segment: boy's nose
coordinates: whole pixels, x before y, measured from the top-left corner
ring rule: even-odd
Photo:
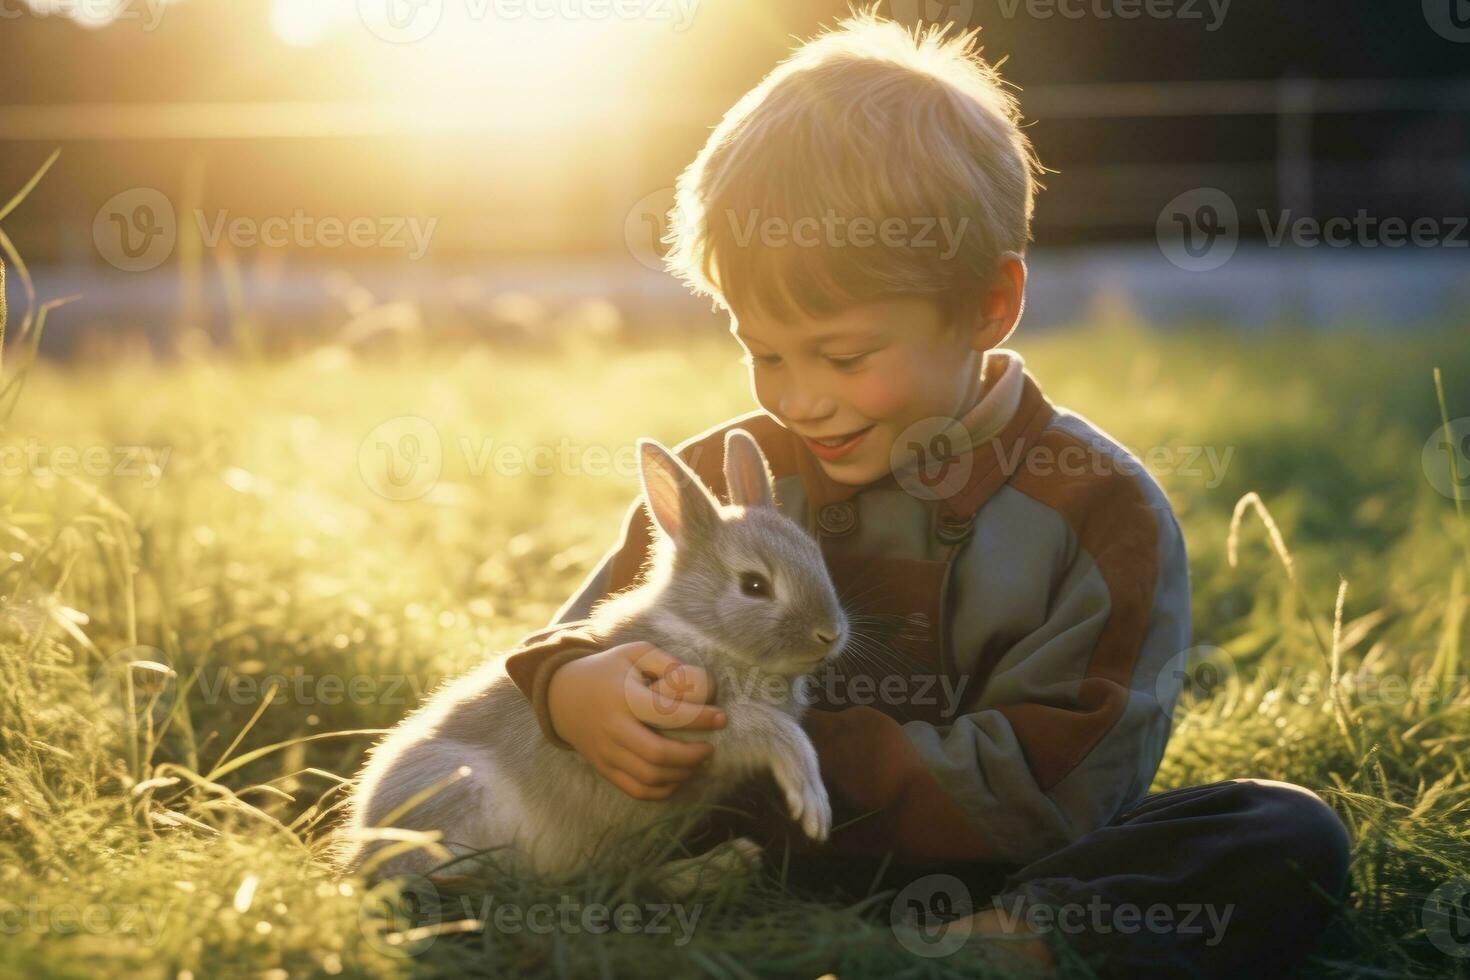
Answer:
[[[834,400],[828,397],[787,391],[781,398],[778,405],[782,418],[798,425],[818,423],[832,415],[836,408]]]

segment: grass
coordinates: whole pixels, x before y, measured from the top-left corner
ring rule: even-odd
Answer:
[[[693,931],[593,934],[513,925],[461,933],[453,920],[564,902],[659,902],[635,863],[613,864],[575,882],[515,881],[488,865],[485,880],[406,906],[333,877],[322,849],[342,787],[376,732],[391,725],[437,683],[545,623],[609,544],[637,482],[626,464],[638,435],[674,442],[750,405],[729,340],[693,337],[677,349],[579,338],[545,350],[407,350],[383,357],[331,345],[285,361],[194,360],[35,367],[3,435],[0,480],[0,905],[11,933],[0,947],[2,972],[51,976],[402,975],[466,972],[484,976],[638,974],[819,976],[970,975],[1003,969],[1004,954],[975,940],[949,958],[912,956],[888,928],[889,893],[844,906],[786,894],[773,882],[737,882],[701,904]],[[1466,650],[1466,523],[1421,470],[1421,448],[1442,420],[1431,371],[1443,368],[1447,416],[1465,411],[1470,355],[1460,336],[1283,335],[1246,344],[1223,330],[1151,335],[1114,320],[1016,343],[1052,400],[1084,414],[1135,450],[1213,446],[1227,468],[1157,467],[1191,547],[1196,642],[1222,648],[1234,668],[1221,686],[1182,710],[1153,790],[1245,775],[1294,781],[1320,792],[1348,822],[1355,844],[1351,892],[1312,967],[1316,975],[1442,976],[1464,967],[1426,939],[1421,910],[1435,887],[1469,875]],[[443,471],[430,492],[412,501],[384,497],[379,442],[402,437],[402,415],[431,419],[442,444]],[[1363,675],[1435,682],[1417,695],[1307,681]],[[164,680],[144,712],[123,711],[118,683]],[[543,475],[516,470],[530,448],[568,446]],[[587,474],[603,449],[615,465],[608,475]],[[142,659],[173,673],[117,670]]]
[[[386,352],[329,343],[292,357],[191,355],[171,364],[125,357],[59,367],[34,360],[45,316],[13,245],[0,237],[28,298],[0,382],[0,974],[58,977],[523,976],[996,976],[1016,966],[999,944],[972,940],[948,957],[916,957],[889,924],[892,891],[845,903],[791,893],[774,880],[733,879],[695,902],[671,902],[646,876],[658,840],[631,841],[576,881],[517,880],[491,859],[476,879],[430,889],[413,880],[373,887],[334,877],[325,850],[346,782],[369,744],[438,684],[545,623],[610,544],[637,483],[630,462],[639,435],[674,443],[751,405],[729,340],[691,335],[676,347],[622,342],[569,322],[541,348],[435,347],[410,336]],[[1426,902],[1435,889],[1470,878],[1469,686],[1464,675],[1470,528],[1461,500],[1440,490],[1467,475],[1427,440],[1444,422],[1470,410],[1470,349],[1460,328],[1406,339],[1346,331],[1320,336],[1289,330],[1258,340],[1210,328],[1151,335],[1115,313],[1069,331],[1015,341],[1053,402],[1081,412],[1147,460],[1172,499],[1190,548],[1195,638],[1225,670],[1208,690],[1183,700],[1153,791],[1241,776],[1281,779],[1312,787],[1342,815],[1355,841],[1350,890],[1310,966],[1312,976],[1443,976],[1470,972],[1426,933]],[[575,924],[586,909],[632,910],[622,929]],[[440,465],[410,472],[385,468],[413,457]],[[1065,975],[1089,973],[1063,949]]]

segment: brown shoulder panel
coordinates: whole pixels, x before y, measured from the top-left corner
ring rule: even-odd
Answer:
[[[1092,557],[1105,581],[1111,600],[1110,615],[1089,661],[1075,708],[1032,703],[1005,706],[999,709],[1012,725],[1040,787],[1047,791],[1073,770],[1118,720],[1126,706],[1131,677],[1141,651],[1158,582],[1158,517],[1134,476],[1113,466],[1094,466],[1100,455],[1074,434],[1055,426],[1048,428],[1011,481],[1011,486],[1055,510],[1076,535],[1080,547]],[[1051,455],[1034,456],[1043,447]],[[1068,456],[1083,463],[1066,464]]]

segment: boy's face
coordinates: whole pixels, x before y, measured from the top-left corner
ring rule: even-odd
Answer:
[[[745,349],[756,400],[765,411],[802,437],[833,481],[859,486],[889,474],[893,447],[907,428],[932,417],[958,418],[974,404],[979,394],[979,366],[985,346],[981,331],[946,325],[940,307],[931,300],[903,297],[862,304],[829,318],[778,323],[751,319],[732,323],[732,332]],[[835,447],[816,441],[828,437],[844,437]]]

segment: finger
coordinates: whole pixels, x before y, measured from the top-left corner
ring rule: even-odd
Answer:
[[[599,761],[596,765],[597,772],[604,778],[626,794],[633,795],[638,789],[638,783],[621,770],[610,764],[605,759]]]
[[[642,784],[629,774],[619,769],[610,769],[606,775],[612,783],[626,794],[635,799],[644,800],[653,800],[665,798],[673,793],[676,787],[672,786],[662,787],[649,787]]]
[[[625,645],[628,649],[625,654],[644,687],[654,683],[667,693],[679,699],[706,702],[712,700],[714,684],[711,675],[702,667],[684,663],[662,649],[645,641],[636,641]]]
[[[680,664],[671,668],[648,687],[657,695],[676,700],[704,703],[713,702],[713,678],[709,672],[695,665]]]
[[[694,773],[694,767],[681,767],[663,766],[647,762],[629,750],[624,749],[614,754],[610,763],[646,787],[677,785],[689,779]]]
[[[676,663],[661,677],[649,683],[636,671],[630,671],[625,683],[637,696],[638,703],[652,706],[664,717],[679,712],[692,716],[700,706],[713,702],[713,685],[709,674],[700,667]]]
[[[619,646],[624,657],[640,674],[651,680],[657,679],[676,666],[680,666],[682,662],[657,646],[646,641],[633,641]]]
[[[723,709],[716,705],[685,705],[679,711],[672,714],[663,714],[655,707],[656,717],[646,719],[648,724],[661,728],[711,730],[717,730],[725,727],[728,719]]]
[[[675,697],[631,680],[625,687],[626,702],[632,714],[640,721],[663,728],[684,728],[715,729],[724,726],[726,719],[724,711],[718,706]]]
[[[705,742],[684,742],[661,735],[639,723],[634,722],[624,726],[618,726],[613,732],[613,743],[654,765],[689,768],[697,764],[713,753],[713,746]]]

